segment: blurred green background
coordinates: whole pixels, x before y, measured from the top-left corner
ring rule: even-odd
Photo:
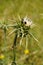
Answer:
[[[40,45],[43,50],[43,0],[0,0],[0,21],[1,23],[4,18],[6,20],[4,21],[8,20],[10,21],[5,23],[10,23],[8,24],[12,23],[11,24],[15,22],[10,20],[18,20],[18,16],[19,14],[21,18],[27,15],[29,17],[29,19],[30,17],[33,22],[33,23],[37,24],[36,25],[31,31],[35,37],[39,40],[40,43],[39,44]],[[4,35],[3,30],[0,29],[0,54],[4,54],[5,58],[3,60],[2,58],[3,65],[12,65],[10,63],[12,62],[13,58],[12,59],[13,55],[12,47],[14,39],[14,34],[13,34],[9,37],[8,38],[6,44],[4,44]],[[24,60],[26,61],[22,61],[17,64],[18,65],[43,65],[43,53],[39,53],[38,55],[34,55],[37,56],[34,60],[34,56],[33,56],[28,58],[28,61]],[[35,40],[34,42],[34,39],[31,38],[31,40],[29,39],[30,40],[29,43],[29,49],[31,52],[36,50],[39,49],[39,47],[38,49],[35,43],[37,43],[38,44]],[[23,52],[24,48],[19,49],[21,50],[17,50],[17,59],[18,59],[20,55],[20,58],[23,54],[22,50]],[[13,30],[11,28],[10,31],[7,31],[7,34]],[[23,43],[25,41],[24,39]],[[25,43],[24,46],[25,48]],[[20,52],[20,51],[21,51],[22,52]]]

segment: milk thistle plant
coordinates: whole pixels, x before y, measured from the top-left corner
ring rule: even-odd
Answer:
[[[30,50],[28,48],[28,41],[29,43],[28,39],[28,35],[31,35],[29,36],[33,37],[33,39],[37,42],[39,42],[33,35],[29,30],[34,26],[34,24],[31,20],[31,19],[26,16],[27,17],[21,18],[23,19],[19,18],[21,19],[13,24],[7,25],[9,24],[5,25],[7,24],[1,24],[0,22],[0,28],[4,30],[5,38],[4,36],[5,40],[4,38],[5,43],[6,43],[5,39],[6,41],[6,31],[7,31],[9,27],[13,27],[14,30],[10,33],[7,35],[9,36],[14,33],[15,33],[15,35],[13,47],[13,53],[14,57],[11,65],[17,65],[16,60],[16,49],[17,43],[17,39],[20,38],[20,42],[19,43],[21,48],[22,44],[22,41],[25,36],[26,42],[24,53],[26,55],[30,54]],[[40,48],[39,44],[38,45]],[[2,57],[3,57],[3,56],[2,55]]]
[[[16,44],[17,46],[16,41],[17,43],[17,38],[20,37],[21,38],[19,44],[20,42],[20,46],[22,46],[22,41],[25,36],[26,40],[26,44],[24,52],[24,54],[28,55],[30,52],[28,48],[28,35],[29,35],[34,38],[35,41],[39,42],[33,35],[29,30],[33,27],[34,27],[34,25],[30,18],[26,17],[28,16],[25,17],[19,20],[21,21],[17,22],[15,23],[17,24],[11,26],[15,28],[14,29],[9,35],[11,35],[14,31],[15,33],[15,37],[13,46],[14,58],[12,64],[12,65],[16,65],[16,60],[15,62],[16,57],[16,53],[15,55],[16,51],[15,48],[16,50]],[[40,47],[39,44],[38,46]]]

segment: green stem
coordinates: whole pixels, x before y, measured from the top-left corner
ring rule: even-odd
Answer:
[[[17,33],[16,33],[13,46],[13,50],[14,56],[13,60],[12,65],[16,65],[16,45],[17,37]]]
[[[26,35],[26,49],[28,49],[28,35]]]

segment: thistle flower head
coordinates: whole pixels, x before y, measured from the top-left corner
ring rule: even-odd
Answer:
[[[24,26],[28,26],[28,27],[32,25],[32,23],[31,19],[26,16],[26,18],[25,16],[22,20],[22,23],[26,25]]]

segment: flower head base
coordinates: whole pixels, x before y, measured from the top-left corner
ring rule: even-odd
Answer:
[[[26,55],[30,53],[28,49],[27,48],[24,52]]]
[[[4,59],[4,55],[2,53],[0,56],[0,59]]]

